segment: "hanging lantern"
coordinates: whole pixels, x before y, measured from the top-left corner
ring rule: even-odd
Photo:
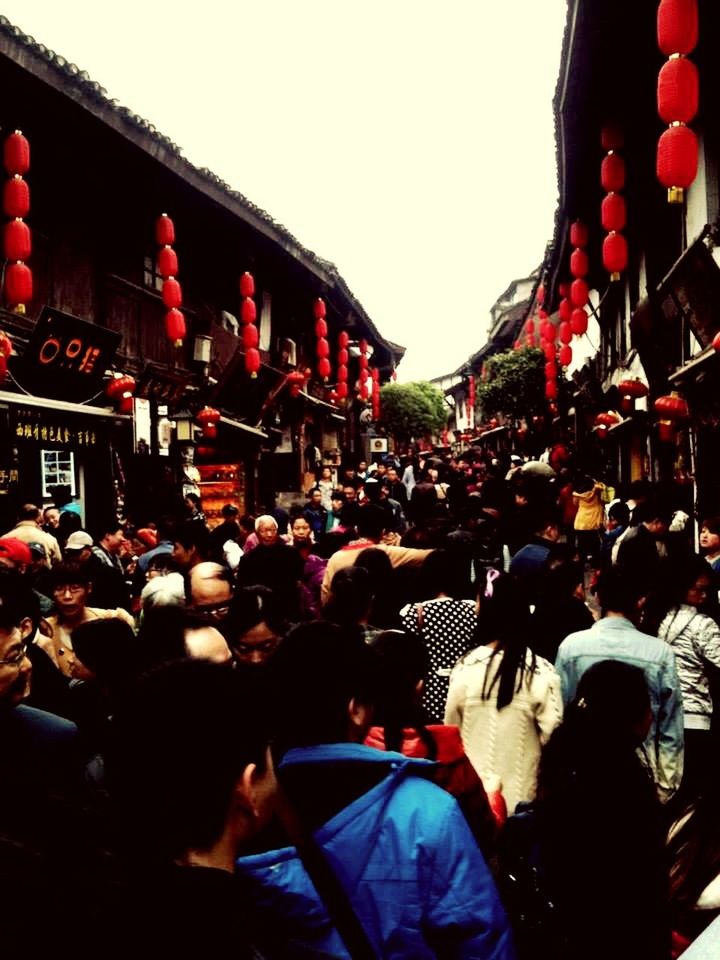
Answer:
[[[349,342],[349,334],[345,331],[341,331],[338,335],[338,347],[341,349],[347,349]]]
[[[560,302],[558,311],[560,322],[570,322],[572,311],[572,306],[568,298],[563,298]]]
[[[545,395],[548,400],[555,400],[558,395],[558,388],[556,380],[547,380],[545,384]]]
[[[327,337],[328,330],[326,322],[324,318],[320,318],[316,320],[315,327],[315,333],[316,337],[321,338]]]
[[[242,299],[255,297],[255,284],[253,275],[247,271],[246,271],[241,274],[239,281],[239,287],[240,295]]]
[[[331,369],[330,363],[327,357],[322,357],[318,362],[317,368],[319,376],[325,381],[330,375]]]
[[[128,414],[133,412],[133,395],[136,388],[136,382],[134,378],[128,375],[120,375],[111,379],[106,388],[106,395],[117,404],[118,412],[122,414]]]
[[[589,302],[589,292],[587,282],[583,279],[575,279],[571,286],[571,301],[574,307],[582,307]]]
[[[648,394],[648,386],[640,380],[636,378],[635,379],[625,380],[618,384],[618,390],[621,396],[621,409],[623,413],[633,413],[635,400]]]
[[[560,348],[558,357],[561,365],[562,366],[566,367],[570,365],[572,361],[572,349],[569,344],[565,344]]]
[[[553,380],[557,378],[557,367],[554,360],[546,362],[545,367],[545,376],[546,380]]]
[[[25,261],[30,258],[31,250],[31,236],[30,229],[22,219],[17,218],[7,222],[4,229],[4,251],[6,260],[17,261]]]
[[[608,232],[624,230],[626,223],[626,205],[624,196],[619,193],[611,192],[603,199],[601,207],[601,218],[603,229]]]
[[[577,248],[572,252],[570,259],[570,271],[573,277],[578,278],[583,278],[587,275],[589,268],[588,259],[587,255],[583,249]]]
[[[298,371],[293,371],[287,375],[286,381],[289,387],[291,396],[295,398],[299,396],[302,389],[305,383],[305,378],[302,372]]]
[[[567,298],[569,295],[569,286],[567,282],[563,282],[558,285],[558,293],[561,298]]]
[[[243,349],[246,351],[252,348],[258,347],[259,339],[258,328],[253,324],[245,324],[242,329],[242,339]]]
[[[329,342],[324,337],[320,337],[317,341],[316,348],[316,353],[317,357],[321,358],[325,358],[329,356]]]
[[[543,339],[551,343],[555,341],[557,330],[554,324],[550,321],[546,321],[542,324],[541,331],[541,335]]]
[[[538,305],[542,306],[545,301],[545,288],[542,282],[538,286],[536,294],[536,298]]]
[[[720,332],[718,332],[713,339],[712,344],[713,349],[717,352],[720,352]]]
[[[587,246],[589,239],[589,235],[587,226],[581,220],[577,220],[571,224],[570,231],[570,243],[573,248],[583,248]]]
[[[343,381],[338,383],[336,388],[336,392],[339,399],[346,399],[348,395],[348,387],[347,382]]]
[[[696,64],[681,55],[670,59],[663,65],[658,76],[657,97],[658,114],[667,125],[677,121],[688,124],[697,116],[699,101],[699,76]]]
[[[33,281],[31,269],[22,262],[8,264],[5,273],[5,293],[7,302],[16,312],[21,314],[25,313],[25,305],[32,300],[33,292]]]
[[[602,250],[603,262],[604,268],[610,275],[610,281],[616,281],[620,280],[621,274],[627,267],[628,257],[627,241],[622,233],[612,232],[605,237]]]
[[[566,322],[562,322],[559,326],[559,339],[562,344],[569,344],[572,338],[572,332],[570,324]]]
[[[180,283],[174,277],[170,277],[163,282],[162,291],[162,296],[163,302],[168,309],[179,308],[182,304],[182,291]]]
[[[625,183],[625,163],[623,157],[614,151],[609,153],[603,160],[601,166],[601,184],[603,189],[606,193],[617,192],[623,190]]]
[[[529,318],[526,323],[526,330],[527,334],[534,335],[535,331],[535,324],[533,319]]]
[[[677,393],[673,391],[671,394],[657,398],[654,402],[653,407],[654,411],[663,419],[671,421],[675,423],[685,420],[689,418],[689,409],[686,400]]]
[[[3,331],[0,331],[0,355],[6,359],[10,357],[12,353],[12,342],[8,334]]]
[[[171,277],[176,277],[179,271],[177,254],[171,246],[165,246],[160,248],[157,258],[157,271],[162,278],[166,280]]]
[[[5,181],[3,192],[3,209],[6,216],[23,218],[28,214],[30,207],[30,190],[26,181],[20,175],[16,175]]]
[[[173,222],[167,214],[163,213],[156,221],[155,228],[155,234],[156,242],[159,247],[172,246],[175,241],[175,231]]]
[[[219,410],[205,405],[196,416],[196,422],[202,427],[204,440],[214,440],[217,435],[217,424],[219,423],[221,415]]]
[[[544,355],[547,362],[555,358],[555,348],[554,344],[547,341],[544,341],[542,345],[542,350]]]
[[[659,440],[663,442],[674,442],[676,438],[676,427],[670,420],[661,420],[657,422]]]
[[[256,379],[261,364],[259,352],[257,348],[251,348],[245,352],[245,369],[250,375],[252,379]]]
[[[513,344],[513,350],[518,351],[522,349],[522,344],[521,342],[518,338]]]
[[[250,298],[246,298],[241,301],[241,320],[243,324],[256,323],[257,311],[255,301]]]
[[[186,323],[182,311],[176,308],[171,308],[166,312],[165,319],[165,328],[168,339],[173,342],[175,347],[180,347],[186,335]]]
[[[20,131],[16,130],[5,139],[4,146],[4,165],[7,172],[11,177],[16,174],[23,176],[28,170],[30,166],[30,146],[28,141]]]
[[[584,307],[579,307],[572,311],[570,322],[570,327],[573,335],[578,336],[582,336],[587,332],[588,326],[588,317]]]
[[[340,364],[337,369],[337,377],[338,383],[347,382],[348,378],[348,369],[346,365]]]
[[[697,0],[661,0],[658,8],[657,19],[657,33],[658,45],[663,54],[669,57],[673,54],[689,54],[694,49],[698,42],[699,24]]]
[[[668,189],[668,203],[682,203],[684,199],[684,192],[692,183],[697,175],[699,150],[697,138],[693,130],[686,126],[681,124],[671,126],[662,134],[658,142],[656,169],[659,182]]]
[[[314,301],[313,309],[314,317],[317,319],[324,318],[326,315],[326,306],[324,300],[319,297]]]
[[[349,361],[349,354],[347,348],[339,348],[337,355],[337,361],[339,366],[346,366]]]

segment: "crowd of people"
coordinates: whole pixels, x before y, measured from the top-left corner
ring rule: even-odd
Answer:
[[[461,457],[427,455],[319,469],[315,484],[287,510],[270,503],[252,517],[226,503],[220,523],[209,529],[199,496],[190,494],[172,515],[108,519],[86,531],[77,508],[24,504],[0,545],[0,884],[13,946],[30,956],[55,948],[61,931],[72,935],[72,951],[254,957],[433,957],[669,960],[686,952],[720,912],[720,824],[717,776],[720,679],[720,519],[689,517],[669,491],[642,480],[620,490],[575,468],[571,457],[525,461],[475,447]]]

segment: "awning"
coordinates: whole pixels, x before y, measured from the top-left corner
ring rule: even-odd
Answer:
[[[38,407],[45,410],[55,410],[116,420],[132,420],[132,416],[115,412],[112,407],[100,407],[47,398],[37,397],[33,395],[4,391],[0,391],[0,403],[8,403],[23,406]]]
[[[228,426],[250,433],[263,439],[268,439],[268,434],[260,429],[251,426],[223,415],[221,415],[220,422]]]
[[[322,407],[331,411],[337,414],[337,407],[325,401],[319,399],[304,391],[300,391],[299,395],[308,400],[314,405]],[[340,418],[344,421],[344,418]]]

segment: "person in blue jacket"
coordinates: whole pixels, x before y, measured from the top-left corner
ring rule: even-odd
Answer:
[[[432,763],[370,748],[362,743],[372,722],[374,655],[362,640],[329,623],[308,623],[292,630],[272,663],[277,756],[281,756],[277,775],[294,815],[330,867],[376,955],[385,958],[417,958],[448,957],[511,960],[515,955],[508,923],[491,875],[454,798],[427,779]],[[283,956],[350,956],[295,847],[290,844],[236,860],[236,870],[261,925],[281,925],[290,944]]]

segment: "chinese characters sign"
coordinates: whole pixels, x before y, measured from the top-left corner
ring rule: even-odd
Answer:
[[[11,434],[16,442],[30,441],[45,444],[57,444],[78,448],[94,447],[99,441],[96,426],[89,426],[85,423],[75,422],[60,411],[46,410],[48,411],[18,408],[15,412],[15,416]]]

